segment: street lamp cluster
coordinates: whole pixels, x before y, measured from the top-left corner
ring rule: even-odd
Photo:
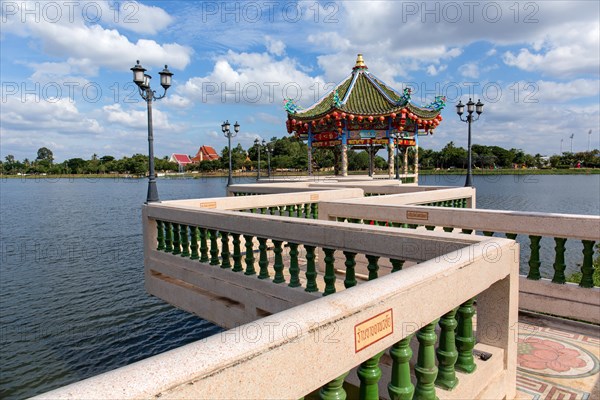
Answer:
[[[471,138],[471,123],[478,120],[483,111],[484,104],[479,100],[475,104],[470,97],[470,100],[466,103],[467,109],[467,115],[465,119],[462,116],[464,112],[464,106],[460,100],[456,107],[456,111],[461,121],[468,123],[468,158],[467,175],[465,185],[465,187],[473,186],[472,181],[472,161]],[[474,111],[478,116],[473,116]]]
[[[231,142],[231,138],[236,136],[240,129],[240,126],[236,120],[234,127],[234,132],[230,131],[230,124],[227,119],[221,126],[224,136],[228,138],[228,155],[229,159],[228,168],[228,177],[227,186],[230,186],[232,183],[232,155]]]
[[[257,172],[257,176],[256,180],[259,181],[260,179],[260,173],[261,165],[260,160],[262,149],[264,148],[267,155],[268,161],[268,177],[271,178],[271,157],[274,150],[271,143],[267,143],[263,138],[262,143],[259,138],[254,139],[254,143],[257,148],[258,159]]]
[[[156,92],[150,88],[150,82],[151,76],[145,73],[146,69],[141,66],[138,59],[135,66],[130,69],[133,71],[133,81],[138,86],[140,95],[147,103],[148,125],[149,160],[149,170],[147,199],[146,203],[155,202],[159,202],[154,165],[153,135],[152,112],[152,104],[153,100],[158,100],[164,98],[168,89],[171,85],[171,81],[173,74],[169,71],[167,66],[159,73],[160,77],[160,83],[164,90],[162,95],[156,97]]]

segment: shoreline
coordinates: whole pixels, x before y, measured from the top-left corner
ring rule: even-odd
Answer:
[[[477,169],[472,171],[473,176],[498,175],[600,175],[600,169],[596,168],[584,168],[574,169],[507,169],[485,170]],[[147,178],[147,176],[133,176],[129,174],[71,174],[49,175],[6,175],[0,174],[0,179],[32,179],[47,180],[70,179],[130,179],[134,180]],[[217,172],[215,173],[199,173],[169,174],[165,176],[156,177],[159,179],[169,179],[192,178],[196,179],[211,178],[227,178],[228,174],[225,172]],[[462,169],[442,170],[431,170],[427,169],[418,171],[420,175],[466,175],[466,170]],[[272,176],[279,178],[306,176],[304,172],[298,171],[273,173]],[[233,173],[233,178],[256,178],[256,172]],[[348,175],[366,175],[368,171],[353,171]],[[329,171],[326,173],[314,173],[314,176],[333,176]],[[378,171],[377,175],[384,175],[382,171]]]

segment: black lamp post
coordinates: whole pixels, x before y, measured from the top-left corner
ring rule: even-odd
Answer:
[[[146,69],[141,66],[138,60],[135,66],[131,70],[133,73],[133,81],[138,86],[140,95],[147,103],[148,127],[149,159],[149,176],[147,198],[146,203],[159,202],[154,165],[153,135],[152,114],[152,104],[153,100],[158,100],[164,98],[168,89],[171,85],[171,78],[173,74],[169,71],[167,66],[159,73],[160,77],[160,83],[165,92],[160,96],[156,96],[155,91],[150,88],[150,75],[145,74]]]
[[[400,134],[401,133],[397,132],[393,134],[396,143],[395,144],[395,178],[396,180],[400,180],[399,171],[399,159],[398,155],[399,155],[398,147],[399,147]]]
[[[256,180],[259,181],[260,179],[260,159],[261,147],[261,143],[259,139],[257,137],[254,142],[257,148],[258,159],[257,170],[257,176]]]
[[[224,136],[228,138],[228,154],[229,158],[228,167],[228,177],[227,186],[230,186],[232,183],[232,157],[231,142],[231,138],[236,136],[239,131],[240,127],[237,121],[234,125],[234,132],[230,131],[230,124],[227,119],[221,126]]]
[[[373,146],[372,139],[370,139],[369,148],[369,161],[368,172],[368,176],[371,177],[373,176]]]
[[[466,105],[468,114],[464,120],[461,115],[464,113],[464,106],[460,100],[456,107],[456,111],[461,121],[468,123],[468,166],[465,187],[469,187],[473,186],[472,181],[472,161],[471,138],[471,123],[478,120],[483,111],[484,104],[479,100],[476,104],[470,98],[468,103]],[[476,112],[477,116],[473,116],[473,112]]]

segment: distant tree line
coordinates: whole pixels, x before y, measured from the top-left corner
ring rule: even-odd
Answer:
[[[46,174],[50,175],[71,174],[129,174],[139,176],[145,175],[148,167],[148,159],[147,155],[137,154],[119,159],[109,155],[100,156],[93,154],[89,160],[81,158],[72,158],[59,163],[54,161],[53,152],[45,146],[38,150],[36,159],[16,160],[13,155],[7,155],[4,161],[0,161],[0,171],[6,175],[27,174]],[[472,161],[475,168],[489,169],[500,168],[573,168],[579,166],[587,168],[600,168],[600,153],[598,149],[588,152],[571,153],[567,152],[549,157],[528,154],[521,150],[512,148],[508,150],[498,146],[476,145],[472,145]],[[269,158],[272,170],[306,170],[308,165],[307,152],[307,144],[292,137],[277,138],[273,137],[267,146],[271,150],[267,155],[267,148],[261,146],[261,169],[267,169]],[[467,150],[450,142],[439,151],[419,147],[419,163],[421,169],[430,169],[467,168]],[[257,145],[245,149],[239,144],[232,148],[232,166],[234,171],[248,171],[256,169],[258,158]],[[335,168],[340,157],[339,149],[313,148],[313,169],[318,170],[329,170]],[[213,172],[227,170],[229,158],[228,147],[223,147],[220,159],[210,161],[206,160],[186,167],[186,171]],[[369,156],[367,151],[348,149],[348,170],[353,171],[363,171],[369,168]],[[169,156],[154,159],[156,172],[168,172],[179,171],[177,163],[169,161]],[[381,170],[387,169],[387,159],[376,154],[374,161],[375,168]],[[414,150],[408,148],[408,165],[414,165]],[[401,149],[399,158],[401,163],[405,157]]]

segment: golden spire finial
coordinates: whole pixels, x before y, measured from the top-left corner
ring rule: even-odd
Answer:
[[[362,54],[358,54],[357,56],[356,65],[355,63],[355,68],[366,68],[366,64],[364,62]]]

